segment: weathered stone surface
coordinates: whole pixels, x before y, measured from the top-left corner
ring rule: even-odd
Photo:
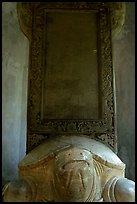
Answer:
[[[124,178],[125,168],[125,164],[118,158],[116,154],[103,144],[87,137],[71,136],[60,136],[52,140],[48,140],[30,152],[19,164],[19,176],[20,180],[9,184],[4,193],[4,201],[25,201],[38,202],[43,201],[48,202],[95,202],[112,201],[116,202],[128,200],[129,201],[134,201],[135,186],[134,182]],[[130,196],[126,197],[125,198],[125,194]],[[17,192],[19,196],[16,196]]]
[[[121,20],[117,15],[121,11],[123,4],[116,3],[108,4],[100,2],[74,2],[70,3],[66,2],[42,3],[19,3],[18,10],[20,24],[24,33],[27,35],[30,41],[30,57],[28,98],[27,131],[27,152],[36,147],[47,135],[72,134],[84,134],[103,142],[117,153],[117,139],[115,123],[115,97],[113,84],[113,66],[112,59],[111,30],[112,26],[110,21],[112,16],[115,30]],[[118,10],[119,12],[112,12]]]
[[[104,188],[103,193],[103,197],[106,202],[135,202],[135,182],[126,178],[116,177],[112,177],[107,183]]]

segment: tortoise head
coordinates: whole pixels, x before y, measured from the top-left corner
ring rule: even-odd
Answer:
[[[58,153],[55,158],[55,162],[54,171],[55,169],[54,176],[54,186],[58,195],[62,202],[63,201],[72,202],[81,201],[79,202],[86,201],[91,195],[91,190],[93,195],[94,194],[95,182],[95,171],[93,163],[92,154],[87,150],[77,147],[70,147],[58,152]]]

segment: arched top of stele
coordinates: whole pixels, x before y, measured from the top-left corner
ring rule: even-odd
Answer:
[[[25,157],[19,164],[19,168],[22,169],[33,168],[39,165],[43,164],[43,162],[47,162],[52,159],[60,152],[68,148],[75,147],[79,149],[80,148],[88,151],[92,153],[93,158],[103,164],[112,168],[121,169],[125,169],[125,165],[118,157],[114,152],[105,145],[93,139],[80,135],[82,136],[70,136],[62,135],[64,136],[60,136],[50,139],[48,139],[44,142],[28,153]]]
[[[49,4],[49,8],[52,7],[59,8],[65,6],[69,7],[70,6],[75,7],[76,5],[81,8],[90,8],[90,4],[98,5],[98,7],[108,7],[111,13],[111,21],[112,33],[112,37],[114,38],[119,34],[123,27],[125,20],[126,6],[126,2],[76,2],[51,2],[53,3],[47,2],[19,2],[17,5],[17,9],[19,21],[21,28],[22,32],[29,38],[27,39],[31,39],[32,28],[32,24],[33,20],[32,21],[33,14],[33,10],[35,6],[36,10],[39,8],[43,8],[47,5],[48,6]]]

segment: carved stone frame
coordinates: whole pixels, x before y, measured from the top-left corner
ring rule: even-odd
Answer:
[[[80,135],[85,135],[89,137],[100,141],[104,143],[110,147],[113,151],[117,152],[117,141],[115,117],[115,110],[114,81],[112,61],[111,31],[111,14],[112,8],[109,4],[105,3],[97,2],[62,2],[42,3],[38,2],[36,3],[32,3],[22,4],[18,5],[19,17],[21,26],[23,31],[30,41],[30,56],[28,92],[28,105],[27,128],[27,152],[35,147],[42,142],[45,138],[50,137],[61,134]],[[95,10],[98,14],[98,25],[99,33],[98,37],[99,41],[99,53],[98,57],[99,61],[100,77],[100,99],[102,106],[102,115],[100,119],[96,120],[57,120],[52,119],[52,120],[41,119],[41,108],[42,86],[42,44],[44,24],[44,9],[74,9]],[[23,20],[27,12],[28,16],[26,24]]]

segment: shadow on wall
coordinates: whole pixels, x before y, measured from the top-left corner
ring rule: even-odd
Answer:
[[[121,159],[126,165],[126,177],[135,180],[135,2],[126,2],[126,12],[125,23],[122,31],[113,42],[113,56],[115,72],[116,84],[116,93],[117,109],[118,143],[118,155]]]

